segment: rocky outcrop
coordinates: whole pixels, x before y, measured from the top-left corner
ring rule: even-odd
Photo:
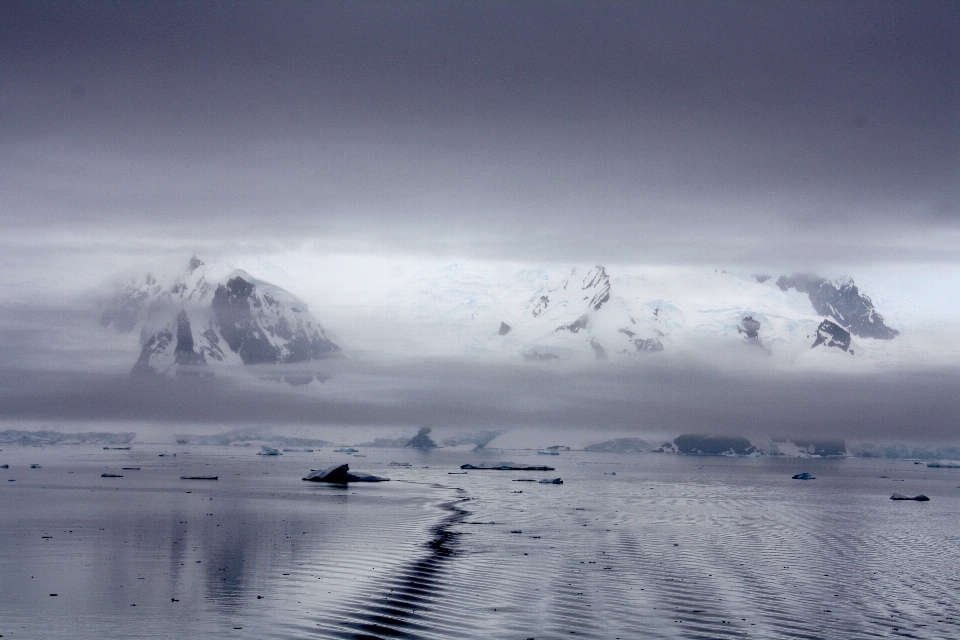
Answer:
[[[673,443],[675,444],[679,453],[689,455],[714,455],[718,456],[729,455],[748,455],[760,452],[747,438],[735,436],[720,436],[685,434],[674,439]]]
[[[852,279],[848,278],[833,282],[812,274],[796,274],[790,277],[782,276],[775,282],[783,292],[792,288],[799,292],[806,293],[816,313],[822,316],[831,317],[838,324],[857,337],[891,340],[900,332],[885,325],[882,317],[875,308],[871,299],[860,292]]]
[[[818,327],[815,336],[815,340],[811,348],[824,344],[828,347],[836,347],[846,352],[850,350],[851,336],[849,332],[836,324],[828,320],[824,320]]]

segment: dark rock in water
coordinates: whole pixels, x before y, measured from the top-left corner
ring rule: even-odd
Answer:
[[[912,497],[897,493],[894,493],[890,499],[893,500],[902,500],[925,501],[929,501],[928,497],[922,494]]]
[[[890,340],[898,335],[899,331],[886,326],[881,315],[876,311],[870,298],[860,293],[852,279],[847,278],[835,283],[812,274],[796,274],[790,277],[781,276],[775,284],[783,291],[793,288],[799,292],[807,293],[814,310],[822,316],[830,316],[854,335],[860,337]]]
[[[563,482],[561,478],[556,478],[554,479],[544,479],[539,481],[540,484],[553,484],[558,485],[563,484]]]
[[[620,438],[591,445],[584,448],[585,451],[609,452],[622,453],[642,453],[651,447],[647,441],[637,438]]]
[[[35,464],[31,464],[30,467],[32,469],[37,469],[41,468],[41,465],[37,464],[33,463]]]
[[[836,324],[828,320],[823,320],[816,331],[816,338],[811,348],[815,348],[821,344],[826,344],[827,347],[835,347],[845,351],[849,350],[851,339],[850,333]]]
[[[218,480],[218,476],[208,475],[195,475],[193,476],[180,476],[180,479],[185,480]]]
[[[803,472],[792,476],[792,479],[799,480],[810,480],[817,479],[813,475],[807,472]]]
[[[436,443],[428,436],[432,430],[430,427],[422,427],[419,431],[417,435],[410,439],[404,446],[424,450],[432,449],[437,447]]]
[[[280,451],[274,448],[268,447],[264,445],[261,451],[256,455],[271,456],[278,456],[282,455]]]
[[[500,329],[499,327],[498,335],[502,336],[506,335],[511,331],[512,327],[505,322],[501,322]]]
[[[529,471],[551,471],[555,468],[547,466],[535,466],[519,465],[512,463],[499,463],[501,464],[493,465],[483,464],[477,465],[467,464],[461,465],[460,469],[477,470],[506,470]]]
[[[9,464],[2,464],[4,465],[0,465],[0,468],[7,469],[9,468]]]
[[[349,464],[343,464],[330,467],[326,469],[312,472],[301,480],[316,482],[323,482],[337,484],[345,484],[351,482],[378,482],[389,481],[389,478],[384,478],[366,474],[349,473]]]
[[[124,477],[122,475],[106,473],[102,473],[100,477],[105,478],[120,478]]]
[[[746,438],[733,436],[719,436],[684,434],[673,440],[679,453],[689,455],[748,455],[759,451]]]

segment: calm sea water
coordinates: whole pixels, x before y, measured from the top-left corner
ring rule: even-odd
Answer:
[[[0,634],[5,638],[298,638],[305,637],[518,638],[960,638],[960,469],[934,469],[906,461],[697,458],[655,454],[631,455],[572,452],[547,457],[528,451],[485,452],[365,450],[361,458],[330,452],[288,452],[280,457],[256,456],[257,448],[136,445],[130,451],[63,445],[43,448],[4,446],[0,459],[0,517]],[[334,487],[300,481],[309,470],[344,461],[354,469],[392,477],[389,483]],[[504,460],[556,466],[556,472],[459,471],[461,463]],[[893,492],[929,495],[927,503],[890,501]],[[216,482],[180,480],[185,474],[217,474]],[[562,486],[515,480],[562,477]],[[791,474],[812,471],[817,480],[794,481]],[[391,461],[411,463],[411,467],[389,467]]]

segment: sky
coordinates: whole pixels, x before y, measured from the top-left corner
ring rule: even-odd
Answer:
[[[960,5],[955,2],[348,2],[0,2],[0,297],[6,361],[37,370],[31,363],[105,359],[109,346],[79,349],[74,341],[34,340],[40,321],[71,328],[82,316],[67,310],[69,296],[152,261],[201,255],[305,265],[350,264],[335,274],[360,288],[383,279],[383,265],[431,264],[454,260],[513,265],[588,263],[870,274],[876,281],[910,272],[911,282],[956,283],[960,267]],[[942,407],[935,434],[947,433],[951,407]],[[6,413],[22,420],[38,403]],[[55,393],[38,381],[30,397]],[[917,390],[912,406],[922,407],[927,396]],[[4,394],[14,394],[8,365]],[[929,283],[923,296],[945,295]],[[932,389],[914,381],[898,389]]]

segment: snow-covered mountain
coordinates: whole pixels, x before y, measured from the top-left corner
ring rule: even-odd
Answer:
[[[646,355],[664,351],[738,345],[748,352],[774,355],[790,360],[807,357],[805,352],[823,350],[850,355],[857,353],[850,334],[874,344],[894,339],[900,332],[887,326],[868,296],[862,295],[849,277],[834,283],[810,274],[782,277],[773,285],[765,275],[748,279],[722,273],[700,274],[695,278],[676,278],[671,282],[658,273],[612,275],[600,265],[587,269],[575,269],[547,281],[532,292],[525,307],[504,320],[497,331],[501,348],[531,360],[547,360],[586,354],[599,358]]]
[[[253,277],[249,274],[220,262],[205,263],[194,256],[189,263],[187,270],[167,283],[149,274],[123,284],[109,299],[101,316],[101,325],[123,332],[140,331],[141,353],[133,368],[133,373],[190,374],[212,373],[211,366],[302,364],[341,355],[341,348],[330,338],[303,301],[281,288]],[[291,382],[307,382],[301,372],[284,378]]]

